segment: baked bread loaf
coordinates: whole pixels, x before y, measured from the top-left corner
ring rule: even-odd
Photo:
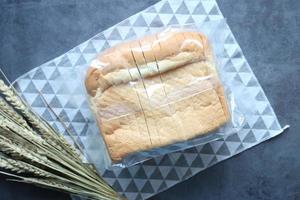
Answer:
[[[85,85],[90,98],[91,105],[96,117],[111,158],[113,162],[119,161],[127,155],[131,153],[150,149],[190,139],[209,132],[223,125],[230,117],[223,89],[214,64],[212,52],[206,37],[201,33],[189,31],[180,31],[171,29],[133,41],[122,43],[99,54],[91,63],[86,75]]]

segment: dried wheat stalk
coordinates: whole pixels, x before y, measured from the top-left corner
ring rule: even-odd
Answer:
[[[4,99],[0,98],[0,168],[10,171],[11,173],[0,171],[0,173],[13,176],[15,181],[34,184],[40,186],[59,190],[76,195],[87,197],[93,200],[107,200],[122,199],[95,171],[82,162],[81,157],[77,150],[71,145],[45,121],[35,114],[21,98],[17,94],[14,90],[6,85],[0,79],[0,92]]]
[[[29,106],[16,94],[15,90],[12,89],[6,85],[5,84],[1,79],[0,81],[0,91],[3,96],[7,102],[11,104],[15,110],[19,111],[22,116],[29,122],[31,126],[35,129],[53,146],[54,146],[64,153],[66,152],[67,153],[74,157],[74,156],[78,156],[75,149],[65,141],[63,137],[59,134],[57,134],[55,130],[48,124],[40,118],[33,112],[31,111]],[[67,145],[68,149],[64,149]]]

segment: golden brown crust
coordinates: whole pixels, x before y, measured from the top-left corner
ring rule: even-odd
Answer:
[[[97,120],[110,155],[113,162],[117,162],[129,154],[190,139],[209,132],[217,128],[229,120],[230,115],[223,89],[213,62],[212,52],[206,37],[202,34],[189,31],[182,32],[176,31],[170,31],[147,36],[139,40],[123,43],[105,51],[92,62],[86,76],[86,88],[90,95],[92,109],[97,113]]]
[[[95,96],[95,84],[98,84],[98,88],[102,89],[102,92],[110,86],[119,83],[107,78],[108,74],[114,72],[113,76],[122,76],[122,73],[118,74],[115,73],[125,68],[136,68],[132,59],[132,52],[138,51],[140,48],[138,40],[136,40],[116,45],[115,47],[108,49],[99,55],[91,64],[90,68],[95,68],[98,70],[92,70],[86,77],[86,87],[87,91],[91,96]],[[139,40],[143,42],[144,50],[148,47],[153,51],[157,61],[168,59],[176,60],[176,56],[182,57],[183,53],[188,53],[192,54],[185,63],[192,62],[191,58],[195,61],[205,59],[204,55],[206,44],[200,45],[195,45],[203,42],[202,38],[206,37],[200,33],[194,33],[199,35],[197,39],[190,40],[180,37],[184,32],[174,31],[169,32],[162,32],[155,35],[146,36],[146,37]],[[145,65],[145,59],[137,53],[137,57],[135,62],[140,65]],[[171,63],[167,70],[171,69],[173,64],[175,68],[178,67],[176,63]],[[155,62],[155,58],[153,57],[147,62]],[[145,77],[153,75],[151,73],[149,74],[145,74]],[[191,32],[185,32],[190,35],[191,35]],[[148,51],[144,51],[145,54],[148,54]]]

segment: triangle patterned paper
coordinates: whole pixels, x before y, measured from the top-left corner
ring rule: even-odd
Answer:
[[[171,24],[198,23],[211,20],[224,18],[215,0],[163,0],[101,33],[97,35],[66,53],[34,69],[16,80],[14,85],[19,92],[38,114],[63,133],[64,129],[53,114],[47,108],[40,96],[39,91],[52,107],[56,114],[64,119],[66,124],[89,155],[102,156],[98,155],[105,152],[104,144],[93,138],[98,138],[98,130],[88,106],[88,102],[81,89],[81,77],[76,77],[76,67],[85,65],[99,52],[123,40],[142,35],[149,30],[155,30],[160,27]],[[116,168],[100,171],[105,180],[121,194],[132,200],[146,199],[192,176],[210,166],[230,157],[279,134],[283,131],[270,104],[228,26],[228,35],[225,41],[225,49],[223,61],[228,80],[240,82],[240,88],[236,88],[236,93],[248,95],[244,101],[252,101],[251,106],[253,112],[245,114],[246,122],[242,130],[223,139],[174,153],[168,154],[131,167],[122,169]],[[66,81],[65,76],[73,77],[72,85],[68,84],[71,80]],[[94,142],[90,142],[91,138]]]

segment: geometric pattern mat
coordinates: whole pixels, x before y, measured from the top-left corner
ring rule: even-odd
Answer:
[[[98,142],[93,143],[89,142],[98,135],[98,131],[88,106],[86,98],[83,94],[81,77],[77,77],[76,68],[86,65],[98,52],[128,38],[137,37],[148,31],[168,25],[194,23],[200,24],[207,21],[224,19],[215,0],[164,0],[134,15],[88,40],[60,56],[32,70],[16,80],[13,84],[20,94],[34,110],[68,138],[62,125],[48,108],[41,97],[41,93],[57,115],[62,118],[66,125],[83,149],[96,157],[105,150],[98,149],[105,146]],[[242,99],[246,122],[243,128],[237,133],[212,142],[181,151],[165,155],[128,168],[114,168],[110,170],[102,170],[100,165],[103,161],[92,158],[105,180],[116,190],[130,200],[136,200],[145,199],[169,188],[174,185],[191,177],[201,171],[223,160],[231,157],[279,134],[283,131],[270,104],[244,56],[229,27],[227,27],[225,46],[225,50],[222,61],[222,65],[226,74],[227,82],[236,83],[240,86],[233,88],[234,95]],[[64,74],[68,74],[73,78],[68,79]]]

